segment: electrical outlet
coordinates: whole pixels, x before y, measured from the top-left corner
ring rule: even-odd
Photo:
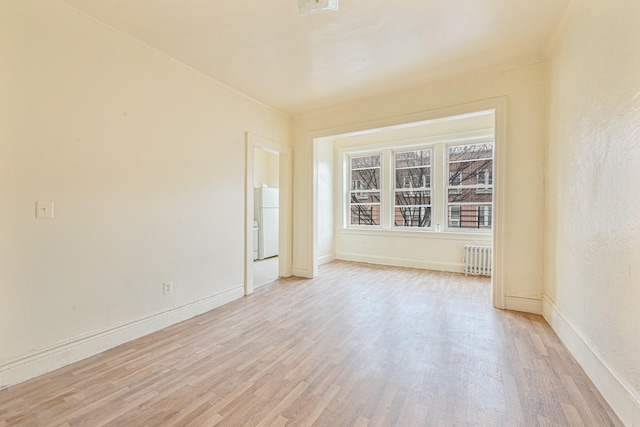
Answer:
[[[173,282],[165,282],[163,285],[163,295],[171,295],[173,292]]]

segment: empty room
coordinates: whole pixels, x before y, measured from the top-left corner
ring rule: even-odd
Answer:
[[[636,188],[640,182],[640,6],[638,0],[500,0],[443,2],[431,0],[276,0],[267,2],[191,0],[0,0],[0,426],[475,426],[640,426],[640,202]]]

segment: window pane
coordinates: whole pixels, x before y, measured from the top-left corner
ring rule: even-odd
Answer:
[[[396,207],[394,214],[394,225],[397,227],[431,227],[431,207],[419,206],[421,207]]]
[[[492,222],[492,205],[450,205],[448,208],[448,227],[451,228],[478,229],[490,229]]]
[[[492,223],[492,206],[483,205],[478,207],[478,220],[480,228],[490,228]]]
[[[477,184],[480,185],[491,185],[493,184],[492,179],[492,169],[478,169],[477,172]]]
[[[448,148],[449,160],[448,164],[449,176],[447,195],[447,223],[449,228],[482,228],[491,229],[491,219],[493,195],[493,143],[481,143],[458,146],[452,146]]]
[[[421,167],[417,168],[401,169],[396,169],[396,188],[428,188],[431,186],[430,179],[430,167]]]
[[[461,185],[461,171],[458,171],[450,170],[449,177],[449,185],[452,186],[456,186]]]
[[[380,155],[373,155],[371,156],[355,157],[351,158],[351,169],[368,168],[376,167],[379,168],[380,166]]]
[[[448,227],[453,228],[459,228],[460,226],[461,210],[459,205],[450,205],[448,209]]]
[[[395,168],[401,168],[426,166],[431,164],[431,150],[417,150],[407,152],[395,153]]]
[[[488,159],[493,159],[493,142],[487,142],[487,143],[453,146],[449,147],[449,161],[454,162],[467,160]]]
[[[431,196],[430,191],[397,191],[395,194],[395,203],[397,206],[418,205],[431,205]]]
[[[351,190],[375,190],[380,189],[380,169],[361,169],[359,170],[353,170],[351,173]]]
[[[350,160],[351,171],[350,172],[350,188],[349,197],[350,201],[349,212],[350,217],[349,221],[351,225],[380,225],[380,207],[381,197],[380,193],[381,183],[381,156],[377,154],[373,155],[353,157]]]
[[[448,189],[448,203],[492,203],[492,188],[459,188],[457,189]]]
[[[380,203],[380,192],[351,192],[351,196],[350,198],[352,204],[363,204],[376,203]]]
[[[426,189],[431,188],[431,149],[423,149],[404,152],[394,153],[395,178],[395,188],[403,191],[395,191],[394,210],[394,226],[399,227],[431,227],[431,191]],[[417,190],[405,191],[409,189],[419,189]]]
[[[450,163],[449,168],[449,185],[476,185],[479,183],[491,185],[492,181],[492,172],[493,160],[488,160],[464,161],[462,162]]]
[[[350,225],[380,225],[380,205],[358,204],[352,204],[350,207]]]

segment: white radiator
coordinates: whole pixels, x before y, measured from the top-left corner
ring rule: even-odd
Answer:
[[[474,275],[486,275],[490,276],[492,272],[492,248],[489,246],[465,245],[465,275],[471,274]]]

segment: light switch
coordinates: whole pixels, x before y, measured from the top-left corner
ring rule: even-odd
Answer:
[[[41,219],[54,219],[54,201],[36,201],[36,218]]]

